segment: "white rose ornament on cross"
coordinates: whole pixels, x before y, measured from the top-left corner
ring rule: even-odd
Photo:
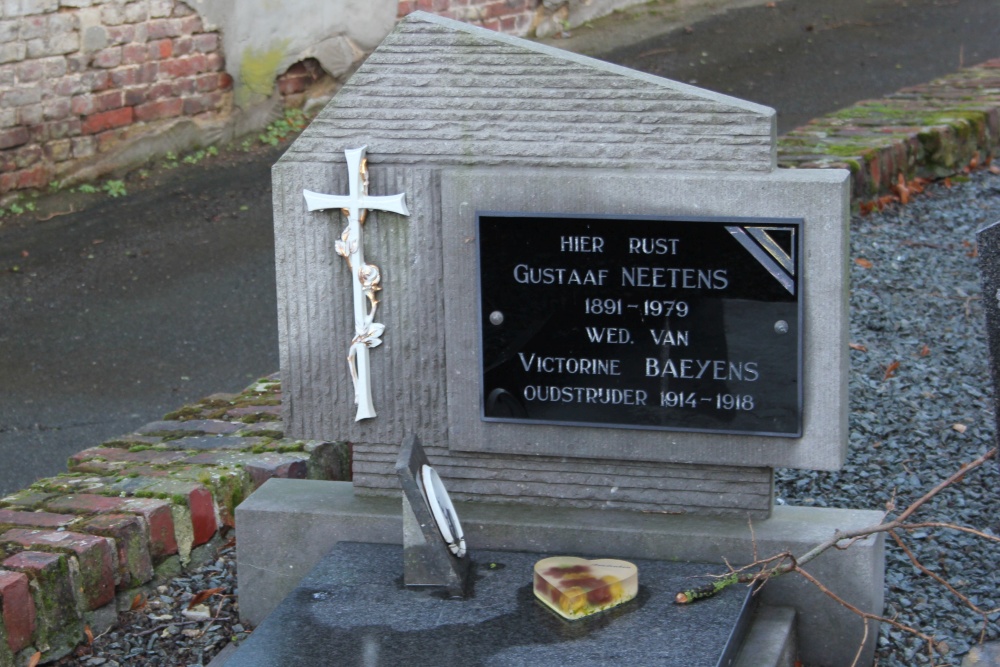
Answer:
[[[347,224],[335,246],[336,252],[346,259],[352,277],[355,335],[351,342],[347,359],[355,390],[356,421],[376,417],[372,399],[369,349],[380,345],[385,326],[374,321],[378,304],[377,292],[381,291],[381,274],[378,266],[365,262],[362,232],[368,210],[386,211],[409,216],[404,193],[388,196],[369,196],[366,146],[345,151],[349,175],[349,195],[332,195],[302,190],[309,211],[339,209],[347,218]]]

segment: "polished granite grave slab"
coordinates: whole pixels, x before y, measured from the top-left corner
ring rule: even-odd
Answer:
[[[718,566],[632,559],[639,569],[639,594],[635,599],[609,611],[574,621],[563,620],[535,599],[532,590],[533,564],[547,555],[518,552],[474,551],[472,594],[465,600],[451,600],[430,590],[405,589],[402,582],[402,546],[343,542],[336,545],[226,662],[225,667],[251,667],[330,664],[482,667],[569,665],[580,667],[620,664],[704,667],[732,665],[749,622],[751,597],[747,588],[735,587],[710,600],[684,606],[674,604],[675,593],[707,582],[703,575],[718,571]]]

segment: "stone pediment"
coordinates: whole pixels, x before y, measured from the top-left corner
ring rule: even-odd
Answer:
[[[366,145],[375,162],[429,166],[539,166],[764,172],[774,170],[775,112],[771,108],[418,11],[403,19],[285,154],[283,162],[324,162],[347,146]]]

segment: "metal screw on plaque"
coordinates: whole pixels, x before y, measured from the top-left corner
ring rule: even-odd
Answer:
[[[493,311],[489,316],[489,320],[491,324],[498,326],[502,324],[504,320],[504,314],[500,311]]]
[[[786,334],[789,329],[788,323],[783,320],[779,320],[775,322],[774,327],[775,332],[779,334]]]

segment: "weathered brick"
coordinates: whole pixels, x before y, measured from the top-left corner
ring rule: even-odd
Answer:
[[[35,60],[21,62],[17,67],[17,78],[20,83],[35,82],[41,80],[45,75],[45,69],[42,61]]]
[[[95,0],[60,0],[59,4],[63,7],[76,8],[85,8],[89,7],[94,4]]]
[[[70,102],[72,113],[80,115],[88,115],[94,112],[95,110],[94,96],[88,94],[84,95],[77,95],[71,98]]]
[[[244,463],[244,468],[251,476],[254,488],[257,488],[269,479],[274,478],[305,479],[308,471],[308,456],[300,454],[262,453]]]
[[[57,494],[37,491],[30,489],[26,489],[4,497],[0,501],[0,505],[5,507],[25,509],[37,509],[42,507],[43,503],[54,498],[58,497]]]
[[[181,19],[180,20],[180,30],[182,34],[188,34],[199,33],[203,31],[203,24],[200,16],[196,14],[192,14]]]
[[[182,36],[173,40],[173,55],[178,57],[191,54],[194,50],[194,39],[190,36]]]
[[[45,75],[50,80],[64,76],[67,72],[67,62],[65,57],[59,56],[39,60],[44,65]]]
[[[175,17],[183,17],[191,15],[195,13],[195,11],[184,3],[183,2],[174,3],[172,14]]]
[[[54,12],[58,10],[59,4],[59,0],[20,0],[20,8],[24,15],[40,14]],[[8,15],[11,15],[8,11]]]
[[[111,487],[133,492],[148,493],[158,496],[169,497],[176,503],[183,501],[189,511],[192,530],[193,546],[197,546],[206,542],[214,535],[218,528],[215,504],[211,492],[200,483],[167,478],[145,477],[138,477],[123,480],[120,486]]]
[[[16,127],[8,130],[0,131],[0,150],[4,150],[27,143],[29,139],[28,130],[24,127]]]
[[[78,50],[80,42],[78,33],[75,31],[64,33],[51,34],[42,39],[34,39],[26,41],[28,58],[39,58],[49,56],[68,54]]]
[[[39,103],[42,98],[42,89],[37,86],[19,86],[3,93],[0,106],[7,107],[20,107]]]
[[[118,46],[107,48],[96,53],[92,61],[93,66],[104,69],[108,69],[118,67],[122,61],[122,48]]]
[[[152,579],[154,573],[149,548],[148,530],[144,521],[135,515],[109,514],[96,517],[85,522],[79,529],[83,532],[111,539],[117,550],[118,558],[118,577],[120,588],[128,588],[140,585]]]
[[[172,96],[173,86],[170,82],[160,82],[149,87],[147,94],[147,99],[152,100],[160,99],[160,98]]]
[[[44,165],[39,165],[29,169],[25,169],[15,172],[17,176],[17,189],[34,189],[44,187],[51,179],[51,172],[49,168]]]
[[[298,76],[283,76],[278,79],[278,90],[283,95],[289,95],[301,92],[305,90],[309,81],[308,77]]]
[[[83,86],[81,78],[78,74],[72,74],[61,78],[55,83],[53,90],[55,94],[61,97],[69,97],[89,90]]]
[[[119,109],[96,113],[87,117],[84,121],[82,127],[82,132],[86,134],[96,134],[108,130],[128,125],[132,123],[134,119],[133,109],[130,107],[126,107]]]
[[[115,26],[120,25],[125,22],[125,14],[123,4],[119,2],[107,2],[101,6],[101,22],[108,26]]]
[[[199,92],[211,92],[220,88],[223,82],[223,78],[217,73],[206,73],[195,78],[196,90]]]
[[[82,78],[91,92],[100,92],[109,89],[112,86],[110,74],[107,70],[93,70],[83,73]]]
[[[124,104],[124,92],[120,90],[113,90],[93,95],[94,111],[108,111],[121,108]]]
[[[77,516],[66,514],[59,514],[41,511],[23,511],[7,509],[0,509],[0,526],[5,528],[16,527],[57,528],[68,526],[78,520]]]
[[[207,53],[215,51],[219,48],[219,38],[217,33],[204,33],[193,36],[194,49],[199,52],[203,53]]]
[[[27,146],[15,152],[15,164],[17,168],[22,169],[29,167],[39,162],[42,157],[42,151],[40,146],[34,145]],[[29,128],[30,133],[37,128]],[[47,138],[47,134],[46,136],[42,138]]]
[[[166,18],[162,19],[155,19],[148,22],[147,27],[147,32],[149,40],[156,40],[168,37],[176,37],[182,35],[181,22],[182,19]]]
[[[160,60],[170,58],[173,54],[173,42],[169,39],[161,39],[161,40],[150,42],[147,46],[148,50],[147,53],[149,60]]]
[[[22,41],[26,41],[32,39],[44,38],[48,32],[48,20],[43,14],[36,16],[30,16],[23,19],[19,22],[19,31],[18,38]]]
[[[135,37],[135,25],[126,25],[107,27],[107,34],[108,40],[111,45],[120,46],[133,42]]]
[[[142,67],[140,81],[144,84],[151,84],[157,81],[159,73],[159,63],[155,62],[146,62]]]
[[[82,602],[77,591],[77,575],[70,566],[68,557],[64,554],[33,551],[28,550],[14,555],[0,563],[0,567],[25,574],[34,583],[32,594],[36,609],[36,627],[35,640],[37,644],[55,647],[75,646],[83,637]]]
[[[43,107],[41,103],[22,106],[18,109],[18,124],[27,126],[34,125],[42,122],[43,118]]]
[[[19,33],[19,22],[12,20],[0,20],[0,44],[10,42],[18,39]]]
[[[139,82],[141,74],[141,67],[137,65],[127,67],[121,67],[111,71],[111,75],[112,83],[115,88],[124,88],[136,85]]]
[[[135,463],[149,463],[159,465],[171,463],[185,458],[185,454],[181,452],[151,449],[138,451],[133,451],[117,448],[95,447],[80,452],[70,457],[71,466],[77,466],[89,460],[97,458],[112,462]]]
[[[9,529],[0,537],[0,541],[13,543],[28,549],[58,551],[76,556],[80,569],[80,582],[82,586],[86,609],[91,610],[101,607],[114,599],[116,560],[117,556],[112,542],[103,537],[66,531],[16,529]]]
[[[66,118],[70,113],[70,99],[60,97],[52,99],[45,103],[43,106],[44,119],[48,120],[60,120]]]
[[[149,122],[165,118],[170,118],[180,116],[183,110],[183,101],[177,98],[169,99],[146,103],[135,108],[136,118],[141,121]],[[180,452],[173,452],[183,457],[187,455]]]
[[[21,42],[11,42],[4,44],[0,44],[0,64],[20,61],[25,59],[27,54],[27,48],[25,43]]]
[[[149,16],[152,18],[164,18],[170,16],[173,8],[174,0],[149,0]]]
[[[126,22],[135,24],[144,22],[149,19],[149,13],[148,8],[145,2],[134,2],[125,6],[125,18]]]
[[[8,128],[17,125],[17,113],[15,109],[0,109],[0,129]]]
[[[143,104],[147,101],[147,91],[145,87],[136,87],[125,90],[125,105],[133,107]]]
[[[148,498],[125,498],[121,510],[136,514],[144,518],[149,533],[149,550],[154,562],[158,560],[177,553],[178,548],[174,523],[170,503],[164,500]]]
[[[222,435],[232,433],[240,429],[240,425],[220,420],[191,420],[189,421],[160,421],[147,424],[137,430],[137,434],[146,435],[158,434],[169,435]],[[170,446],[169,442],[164,444]]]
[[[30,592],[28,576],[22,573],[4,570],[0,570],[0,612],[6,632],[7,645],[14,654],[26,648],[30,644],[36,628],[36,613],[35,604]]]
[[[46,155],[51,162],[62,162],[68,160],[72,157],[71,146],[71,139],[60,139],[48,142],[44,148]]]
[[[124,499],[113,497],[82,493],[57,497],[51,499],[45,503],[45,508],[53,512],[76,514],[95,514],[116,512],[120,511],[124,503]]]
[[[58,12],[47,15],[47,25],[49,34],[66,33],[76,30],[80,27],[78,13],[74,12]]]
[[[180,78],[189,77],[203,72],[208,71],[208,62],[205,54],[196,54],[189,56],[165,60],[161,64],[161,71],[175,78]]]
[[[180,98],[195,94],[197,91],[197,82],[195,77],[188,77],[176,80],[175,80],[172,86],[171,96]]]
[[[127,44],[122,47],[122,63],[127,65],[144,63],[148,58],[149,47],[145,44]]]
[[[220,53],[216,52],[214,53],[206,54],[205,71],[222,71],[224,68],[224,58]]]
[[[71,140],[73,157],[76,159],[89,157],[95,154],[96,150],[96,140],[91,136],[73,137]]]

